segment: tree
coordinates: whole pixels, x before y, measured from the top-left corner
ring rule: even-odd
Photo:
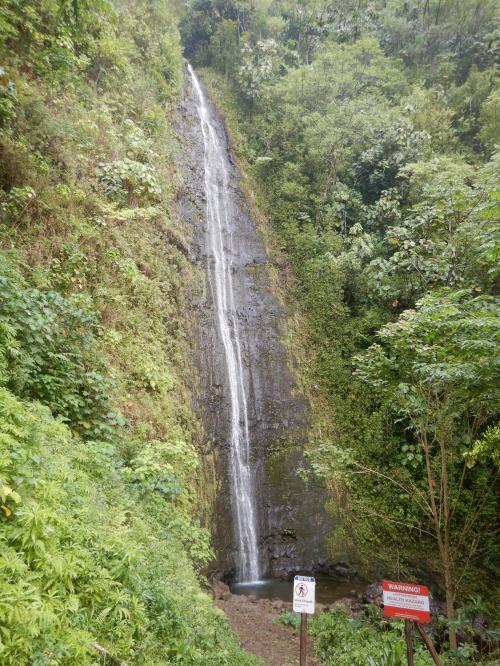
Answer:
[[[427,296],[418,303],[416,309],[405,311],[397,322],[384,325],[379,334],[379,340],[357,359],[359,376],[372,387],[414,438],[424,458],[423,486],[426,490],[425,506],[438,549],[446,599],[447,614],[450,621],[454,616],[454,606],[460,582],[478,548],[481,537],[476,521],[487,499],[484,485],[475,489],[467,458],[487,424],[492,423],[500,408],[499,376],[500,320],[497,300],[465,290]],[[450,627],[450,648],[456,649],[456,631]],[[497,471],[491,468],[488,475],[490,484]]]
[[[255,45],[245,44],[242,49],[242,64],[239,70],[239,84],[244,96],[247,100],[254,101],[260,98],[263,83],[270,80],[276,72],[278,51],[276,42],[272,39],[258,41]]]

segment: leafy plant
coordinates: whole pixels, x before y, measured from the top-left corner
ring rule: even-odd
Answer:
[[[294,634],[298,634],[300,623],[300,616],[298,613],[294,613],[286,610],[279,614],[279,621],[285,626],[290,628]]]
[[[45,292],[25,286],[19,276],[2,275],[0,279],[2,298],[0,305],[0,322],[8,336],[3,339],[2,355],[7,364],[9,375],[7,385],[24,398],[36,399],[48,405],[54,413],[63,417],[81,434],[89,438],[110,439],[112,424],[118,422],[120,417],[111,411],[109,405],[112,383],[100,373],[94,356],[96,345],[97,315],[83,299],[66,299],[56,292]]]
[[[129,206],[137,205],[141,202],[157,202],[160,195],[160,189],[154,169],[151,165],[125,158],[107,164],[102,162],[98,167],[98,178],[107,196],[118,201],[126,201]]]
[[[355,619],[351,618],[339,607],[327,613],[323,613],[313,619],[311,630],[315,638],[315,651],[324,664],[328,665],[353,666],[403,666],[406,662],[406,649],[402,634],[402,623],[383,623],[365,618]],[[424,646],[416,643],[415,656],[415,666],[429,666],[434,662]],[[443,664],[449,663],[443,656]]]

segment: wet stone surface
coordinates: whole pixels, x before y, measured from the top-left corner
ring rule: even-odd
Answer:
[[[298,394],[281,339],[281,329],[284,315],[270,289],[266,267],[268,259],[242,192],[223,122],[212,106],[211,113],[219,141],[226,151],[231,195],[230,228],[223,230],[225,253],[233,265],[232,274],[236,315],[240,330],[242,361],[249,422],[252,464],[256,485],[258,533],[261,569],[265,576],[278,577],[300,570],[315,571],[327,558],[325,539],[333,527],[324,507],[326,494],[323,489],[298,477],[297,470],[305,465],[302,448],[307,436],[308,405],[304,397]],[[217,326],[211,281],[213,261],[207,246],[203,139],[188,77],[186,76],[185,94],[178,116],[178,134],[184,169],[184,187],[178,202],[178,214],[192,230],[191,259],[202,269],[203,283],[191,300],[193,315],[193,348],[199,379],[195,392],[195,400],[216,465],[216,483],[212,531],[217,557],[216,570],[228,580],[234,571],[238,556],[232,518],[229,470],[230,400],[224,352]]]

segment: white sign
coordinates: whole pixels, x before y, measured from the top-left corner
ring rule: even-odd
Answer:
[[[299,613],[314,614],[315,602],[315,578],[303,576],[295,576],[293,584],[293,611]]]

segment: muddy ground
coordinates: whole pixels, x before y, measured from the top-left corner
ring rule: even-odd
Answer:
[[[265,666],[297,666],[299,659],[299,638],[293,634],[291,628],[284,626],[278,619],[278,615],[285,609],[291,610],[292,604],[277,600],[259,599],[242,595],[233,595],[225,585],[215,591],[215,603],[226,614],[229,624],[238,637],[242,646],[249,652],[261,658]],[[307,666],[318,666],[319,662],[311,656],[313,646],[309,643]]]

